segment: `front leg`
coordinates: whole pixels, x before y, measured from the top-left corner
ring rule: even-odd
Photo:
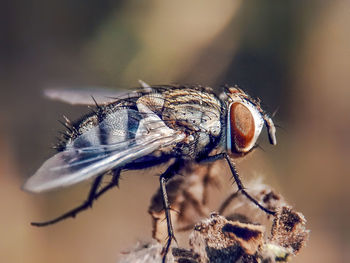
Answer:
[[[213,162],[217,160],[224,159],[226,160],[230,168],[233,177],[237,185],[239,191],[244,195],[252,202],[256,205],[262,210],[266,213],[271,215],[275,215],[276,212],[268,209],[263,206],[245,190],[245,188],[243,184],[235,167],[235,165],[227,153],[219,153],[219,154],[207,157],[198,161],[200,163],[204,163]]]
[[[245,188],[243,184],[240,179],[239,175],[236,169],[235,170],[235,166],[228,155],[229,154],[225,154],[225,158],[228,163],[233,176],[236,182],[238,188],[240,192],[244,195],[252,202],[256,205],[262,210],[266,213],[271,215],[275,215],[276,213],[277,212],[268,209],[263,206],[254,198],[246,192]]]

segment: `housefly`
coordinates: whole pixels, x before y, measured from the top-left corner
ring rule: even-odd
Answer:
[[[269,214],[276,213],[259,204],[244,188],[232,159],[245,155],[253,150],[265,123],[271,145],[276,145],[275,128],[272,120],[261,108],[260,101],[252,98],[237,87],[226,87],[218,97],[210,87],[194,86],[166,85],[151,86],[141,81],[141,87],[132,92],[119,94],[90,91],[58,90],[47,90],[47,97],[73,104],[95,105],[93,112],[83,117],[80,121],[73,123],[66,118],[64,124],[67,129],[57,147],[58,153],[46,161],[24,185],[24,189],[30,192],[41,192],[72,185],[91,178],[94,180],[86,201],[80,206],[51,221],[31,224],[35,226],[43,226],[55,223],[69,217],[73,217],[79,212],[91,206],[94,200],[111,188],[117,185],[121,171],[142,169],[169,162],[170,164],[164,173],[159,177],[164,209],[168,228],[168,239],[163,251],[163,262],[165,262],[167,253],[174,237],[166,188],[166,182],[182,168],[186,162],[212,162],[219,159],[226,159],[239,190],[262,210]],[[107,175],[112,175],[112,179],[107,185],[100,187],[102,178]]]

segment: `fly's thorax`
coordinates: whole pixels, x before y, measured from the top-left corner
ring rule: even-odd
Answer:
[[[164,101],[161,117],[165,124],[172,129],[177,131],[181,131],[187,136],[184,140],[176,146],[175,151],[185,159],[194,159],[205,152],[212,150],[217,144],[220,139],[222,127],[221,120],[221,102],[215,95],[204,89],[197,89],[185,88],[181,89],[169,90],[163,93]]]
[[[163,120],[175,129],[184,129],[187,133],[196,132],[203,132],[213,136],[220,136],[221,124],[220,120],[221,114],[220,110],[221,108],[221,103],[214,94],[206,92],[205,90],[200,90],[188,88],[189,89],[180,89],[167,91],[164,95],[164,103],[162,115]]]
[[[141,96],[137,101],[136,104],[141,104],[145,106],[151,111],[157,114],[161,112],[163,108],[164,104],[164,95],[160,93],[152,92],[152,93],[145,95]]]

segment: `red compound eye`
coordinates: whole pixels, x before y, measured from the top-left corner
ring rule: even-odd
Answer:
[[[231,140],[231,146],[231,150],[235,150],[238,152],[246,152],[250,150],[252,146],[252,140],[254,139],[255,131],[255,125],[254,118],[250,110],[245,106],[241,103],[237,102],[231,105],[230,110],[230,114]]]

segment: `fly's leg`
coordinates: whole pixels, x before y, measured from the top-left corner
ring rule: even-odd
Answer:
[[[223,202],[218,210],[218,212],[220,215],[224,214],[224,213],[226,209],[232,201],[236,198],[237,198],[239,193],[238,192],[234,192],[236,193],[233,193]]]
[[[183,164],[183,160],[177,160],[177,161],[167,168],[167,169],[160,177],[160,188],[162,196],[163,201],[163,205],[165,213],[167,224],[168,237],[167,242],[165,246],[162,251],[163,256],[162,261],[164,263],[166,262],[166,257],[169,251],[169,250],[172,240],[176,241],[172,224],[170,210],[171,210],[166,189],[166,182],[172,177],[179,171]]]
[[[118,185],[120,170],[113,171],[114,175],[113,176],[112,181],[105,186],[99,191],[98,190],[99,187],[101,183],[103,176],[103,175],[98,176],[94,181],[90,190],[87,200],[81,205],[75,208],[52,220],[47,221],[43,222],[33,222],[30,224],[34,226],[41,227],[51,225],[71,217],[73,218],[79,213],[87,209],[92,206],[93,202],[96,200],[104,193],[108,190]]]
[[[97,192],[94,199],[96,200],[107,191],[112,188],[119,185],[119,181],[121,169],[117,169],[112,171],[113,176],[111,182],[110,182],[105,186],[100,189],[101,190]]]
[[[162,262],[165,263],[166,261],[166,257],[168,253],[170,245],[171,245],[172,239],[175,239],[172,223],[171,221],[170,206],[166,190],[166,183],[167,179],[162,176],[164,175],[160,176],[160,186],[162,194],[163,200],[163,205],[164,207],[167,224],[168,237],[167,242],[165,246],[162,251],[163,257]]]
[[[54,224],[67,218],[71,217],[75,218],[76,214],[92,206],[98,188],[101,182],[103,176],[102,175],[97,177],[94,181],[89,193],[87,200],[81,205],[72,210],[71,210],[56,218],[55,219],[44,222],[32,222],[31,225],[39,227],[45,226],[49,225]]]
[[[256,205],[262,210],[266,213],[271,215],[275,215],[276,212],[266,208],[263,206],[254,198],[247,192],[246,191],[244,186],[240,179],[239,175],[234,165],[231,160],[227,154],[225,154],[225,158],[228,163],[233,176],[237,185],[239,191],[244,195],[252,202]]]
[[[231,172],[236,183],[239,191],[262,210],[266,213],[271,215],[275,215],[276,212],[266,208],[263,206],[245,190],[245,188],[241,180],[233,162],[231,160],[227,153],[221,153],[216,155],[207,157],[208,158],[198,161],[204,163],[208,162],[212,162],[221,159],[225,159],[229,165]]]

